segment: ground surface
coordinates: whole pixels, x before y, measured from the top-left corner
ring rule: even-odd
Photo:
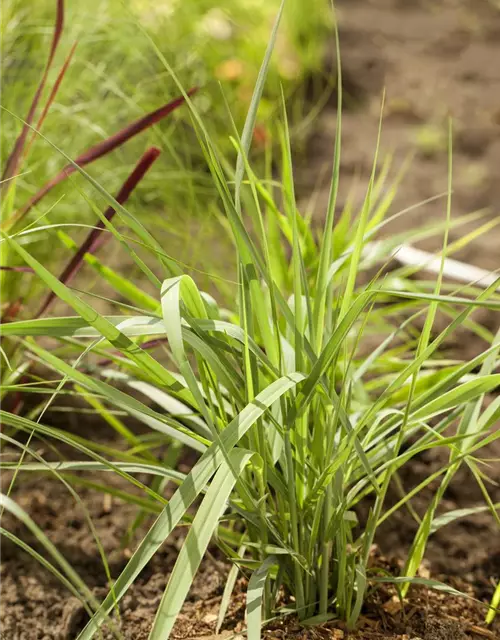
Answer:
[[[453,168],[454,180],[453,215],[457,216],[485,207],[491,208],[493,216],[500,194],[500,185],[496,174],[500,159],[500,66],[498,62],[500,43],[500,11],[491,0],[443,0],[438,3],[422,0],[340,0],[337,4],[340,23],[341,50],[347,107],[343,117],[342,180],[344,196],[350,187],[353,175],[368,176],[372,165],[382,94],[385,87],[386,101],[382,133],[382,154],[395,151],[397,169],[402,158],[415,151],[415,157],[400,186],[398,203],[407,207],[447,190],[447,117],[453,118]],[[307,188],[316,183],[320,169],[332,155],[335,130],[335,115],[333,110],[324,112],[311,143],[307,165],[298,178]],[[481,266],[496,268],[495,233],[471,249]],[[410,217],[411,221],[443,218],[445,211],[445,202],[437,201],[423,206]],[[407,217],[398,222],[398,229],[408,229]],[[326,204],[325,192],[318,205]]]
[[[406,207],[446,190],[446,117],[449,109],[454,117],[454,216],[482,207],[491,207],[490,217],[496,216],[500,184],[496,177],[500,160],[500,11],[488,0],[426,2],[415,0],[338,0],[345,82],[351,100],[344,116],[342,180],[348,186],[354,173],[366,178],[370,170],[377,127],[381,90],[387,88],[387,115],[384,121],[383,146],[402,158],[418,143],[416,155],[399,191],[398,204]],[[76,601],[34,561],[6,540],[2,549],[2,640],[72,640],[83,625],[84,613]],[[380,592],[368,606],[356,637],[360,639],[455,640],[466,638],[500,638],[499,627],[487,630],[480,624],[485,611],[469,601],[415,592],[402,613],[390,600],[390,593]],[[483,513],[443,528],[431,540],[427,555],[430,573],[474,594],[480,600],[489,599],[493,589],[491,577],[500,578],[500,537],[491,517]],[[58,481],[34,479],[25,477],[18,485],[14,495],[99,596],[106,592],[106,576],[82,510]],[[146,637],[179,545],[175,539],[158,553],[123,601],[121,630],[128,640],[141,640]],[[205,560],[173,636],[177,639],[211,638],[227,570],[216,556]],[[78,491],[96,526],[114,577],[123,569],[130,552],[119,544],[135,511],[117,501],[104,502],[101,495],[85,488]],[[310,144],[307,165],[298,173],[303,197],[309,195],[332,151],[335,116],[332,106],[323,113]],[[379,543],[386,562],[397,565],[416,530],[413,521],[402,511],[381,532]],[[481,504],[481,494],[470,476],[461,471],[445,497],[444,510]],[[499,231],[485,235],[462,253],[461,257],[485,268],[498,268]],[[340,626],[305,631],[291,622],[267,631],[271,638],[347,638]],[[407,489],[420,481],[441,463],[437,450],[409,465],[402,480]],[[231,606],[223,637],[228,638],[243,628],[244,582]],[[417,223],[444,216],[443,201],[427,204],[413,214]],[[488,475],[500,484],[499,445],[486,453],[492,460]],[[498,317],[486,313],[477,317],[495,330],[498,326]],[[412,503],[422,513],[433,488]],[[29,542],[26,532],[6,518],[6,525]],[[499,485],[488,485],[493,502],[500,501]],[[326,192],[319,190],[318,216],[326,200]],[[398,230],[407,228],[410,222],[397,222]]]

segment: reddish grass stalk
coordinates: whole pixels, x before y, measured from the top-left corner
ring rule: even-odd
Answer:
[[[68,284],[75,276],[82,266],[85,254],[88,253],[93,253],[110,237],[102,234],[105,227],[104,222],[100,221],[95,228],[91,230],[77,252],[69,262],[58,279],[64,284]],[[131,173],[122,186],[116,197],[118,204],[124,204],[127,200],[132,192],[159,156],[161,152],[157,147],[150,147],[143,155]],[[35,317],[40,317],[49,307],[54,301],[56,297],[55,292],[50,292],[45,299]],[[115,209],[111,206],[105,211],[104,215],[107,220],[111,220],[115,214]]]
[[[81,167],[82,167],[98,159],[119,147],[132,138],[146,129],[157,123],[183,104],[185,100],[182,95],[167,104],[126,126],[115,134],[95,145],[76,158],[74,162]],[[50,191],[69,176],[77,170],[72,164],[68,164],[63,170],[41,188],[35,196],[21,209],[17,218],[19,220]],[[198,88],[193,88],[188,92],[188,96],[194,94]]]
[[[57,0],[57,10],[55,23],[55,27],[48,59],[41,79],[32,101],[30,108],[21,132],[16,141],[12,151],[7,160],[5,168],[2,175],[2,180],[6,180],[18,173],[18,169],[27,136],[47,80],[49,72],[53,62],[64,26],[64,0]],[[8,181],[1,186],[10,185]]]
[[[9,303],[7,309],[2,314],[0,320],[0,324],[3,323],[14,320],[22,309],[23,301],[22,297]]]
[[[74,54],[77,44],[75,41],[63,65],[60,70],[56,80],[40,116],[35,127],[36,131],[40,131],[50,108],[52,105],[58,92],[63,79],[68,69]],[[33,132],[29,142],[27,145],[23,155],[23,160],[26,158],[36,137],[36,133]]]
[[[152,339],[141,344],[140,347],[143,350],[147,350],[155,348],[161,344],[168,342],[168,339],[165,337],[159,338]],[[113,359],[103,359],[98,362],[99,367],[107,366],[113,363]],[[115,351],[116,355],[120,355],[120,352],[116,352]]]
[[[12,402],[12,406],[9,412],[15,415],[19,415],[24,405],[24,400],[23,395],[21,391],[17,391],[13,393]],[[23,380],[21,377],[20,384]]]
[[[0,265],[0,270],[6,271],[19,272],[34,273],[34,271],[31,267],[21,266],[14,266]]]

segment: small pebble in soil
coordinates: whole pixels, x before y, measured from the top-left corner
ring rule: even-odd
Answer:
[[[217,615],[212,613],[207,613],[202,619],[202,621],[206,624],[211,624],[216,621],[218,617]]]

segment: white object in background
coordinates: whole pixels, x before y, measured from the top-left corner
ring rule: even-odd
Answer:
[[[206,13],[202,19],[201,24],[201,29],[208,35],[216,40],[223,41],[229,40],[233,34],[233,27],[227,14],[219,8],[213,8]]]
[[[445,258],[443,271],[443,275],[452,279],[469,284],[474,284],[486,288],[493,284],[498,278],[496,274],[478,267],[449,258]],[[403,265],[421,267],[430,272],[437,273],[441,272],[441,258],[430,253],[413,247],[409,245],[401,245],[395,251],[394,258]]]

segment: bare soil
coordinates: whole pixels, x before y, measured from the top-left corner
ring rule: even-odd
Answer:
[[[494,218],[500,189],[496,174],[500,165],[500,11],[492,0],[338,0],[344,73],[348,102],[345,113],[342,163],[343,199],[354,175],[360,176],[360,191],[371,169],[382,89],[387,91],[382,148],[394,151],[397,165],[413,148],[416,154],[399,190],[395,209],[412,205],[446,190],[447,159],[446,122],[449,112],[454,117],[454,217],[486,206]],[[107,593],[107,578],[82,505],[94,523],[115,579],[131,555],[123,539],[137,510],[114,498],[111,502],[92,489],[77,487],[82,503],[78,505],[57,479],[21,476],[12,496],[37,522],[99,598]],[[488,629],[483,624],[485,608],[476,602],[415,588],[401,610],[390,589],[384,587],[371,595],[357,631],[349,635],[339,623],[303,630],[293,619],[281,622],[265,631],[266,638],[389,640],[448,640],[500,638],[500,624]],[[1,640],[73,640],[85,623],[84,609],[39,564],[6,539],[2,545],[1,584]],[[426,569],[430,574],[487,603],[500,576],[500,534],[491,516],[486,513],[464,518],[440,530],[430,539]],[[127,640],[145,640],[182,540],[180,529],[144,570],[120,605],[120,630]],[[228,569],[215,550],[203,563],[173,635],[177,639],[213,638],[217,613]],[[309,144],[308,161],[298,173],[304,201],[316,188],[318,217],[326,204],[327,192],[317,180],[324,166],[330,164],[335,134],[335,112],[333,103],[324,110]],[[380,531],[375,562],[397,572],[417,527],[408,513],[401,510]],[[446,510],[482,504],[483,498],[473,478],[463,469],[449,488],[441,509]],[[497,269],[500,232],[494,231],[476,240],[458,257],[485,268]],[[407,491],[441,464],[445,453],[435,450],[409,464],[401,479]],[[244,629],[245,579],[240,580],[220,637],[233,637]],[[445,203],[439,200],[422,206],[407,220],[399,220],[389,232],[444,217]],[[493,482],[487,485],[493,502],[500,502],[500,444],[495,444],[483,455],[491,460],[485,471]],[[6,515],[2,525],[38,548],[25,529]],[[76,419],[76,429],[92,429],[92,435],[107,442],[111,436],[105,429]],[[423,513],[435,487],[430,487],[411,503],[415,511]],[[498,326],[498,315],[481,311],[476,318],[494,331]],[[482,345],[465,343],[461,347],[465,356]],[[122,481],[106,475],[102,479],[124,489]],[[427,243],[426,248],[436,249],[438,240]],[[452,240],[464,232],[452,232]],[[98,483],[99,473],[91,477]]]
[[[24,475],[16,482],[14,498],[45,532],[97,597],[106,596],[108,582],[102,561],[88,523],[91,518],[106,556],[112,578],[117,577],[128,561],[134,543],[126,544],[127,531],[137,512],[136,508],[114,498],[110,500],[95,490],[77,487],[81,502],[77,503],[64,486],[55,478]],[[486,608],[474,600],[455,597],[415,587],[402,608],[391,587],[381,587],[370,597],[356,632],[349,634],[339,622],[303,630],[294,619],[286,619],[267,628],[264,638],[300,638],[306,640],[329,638],[352,638],[358,640],[459,640],[469,638],[500,638],[500,624],[487,629],[483,623]],[[86,614],[78,600],[68,594],[64,587],[33,559],[8,540],[2,542],[1,583],[1,638],[7,640],[73,640],[85,624]],[[492,579],[500,576],[500,557],[497,527],[487,513],[461,520],[440,530],[431,538],[422,575],[439,579],[480,601],[487,602],[493,591]],[[168,578],[184,538],[184,531],[180,527],[143,571],[121,603],[118,627],[126,640],[146,640]],[[228,568],[215,548],[204,560],[172,636],[177,640],[196,638],[212,639]],[[373,563],[395,574],[401,570],[402,560],[415,532],[415,524],[405,511],[400,511],[384,526],[379,535],[379,548],[374,551]],[[465,470],[458,473],[441,508],[447,510],[482,504],[482,497],[475,483]],[[223,627],[222,638],[243,637],[246,580],[240,578]],[[405,488],[410,489],[443,463],[445,452],[434,451],[409,465],[401,479]],[[41,547],[19,522],[6,515],[2,525],[42,553]],[[115,488],[135,492],[129,484],[108,474],[86,474],[88,480],[112,484]],[[414,509],[422,515],[436,487],[430,487],[411,502]],[[88,422],[94,439],[110,444],[109,434]],[[500,489],[498,485],[491,488],[491,499],[500,502]],[[490,469],[492,481],[500,482],[500,468]],[[498,459],[500,450],[498,445],[488,453]],[[9,474],[3,474],[4,491],[10,480]],[[40,443],[39,452],[50,458],[50,454]],[[102,637],[110,640],[116,636],[105,630]]]

